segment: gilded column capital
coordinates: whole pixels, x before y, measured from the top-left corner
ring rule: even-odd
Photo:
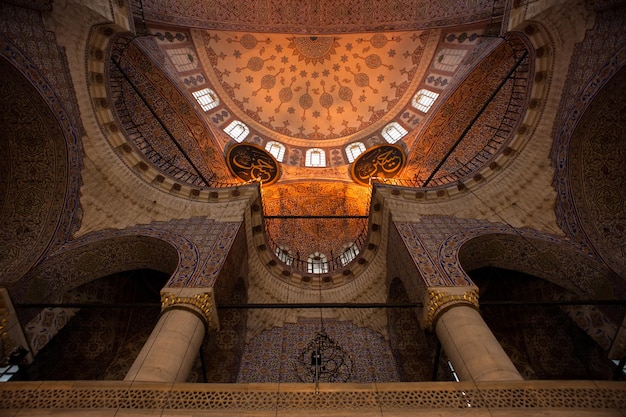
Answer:
[[[162,312],[172,309],[185,309],[199,316],[205,323],[208,329],[219,330],[219,318],[217,312],[217,308],[214,296],[213,290],[210,288],[197,289],[189,288],[180,289],[168,288],[174,292],[161,292],[161,300]]]
[[[466,305],[478,308],[479,306],[478,300],[479,296],[479,291],[477,287],[473,286],[466,286],[462,287],[429,287],[424,301],[424,309],[423,326],[428,329],[432,329],[439,315],[449,308],[455,305]]]

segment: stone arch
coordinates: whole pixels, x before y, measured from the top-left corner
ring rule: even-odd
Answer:
[[[196,246],[188,240],[179,236],[152,229],[144,230],[105,231],[91,234],[68,244],[61,250],[29,272],[11,294],[19,302],[32,302],[53,301],[62,296],[65,292],[95,279],[115,273],[135,269],[151,269],[170,274],[171,278],[166,286],[182,286],[194,273],[198,265],[199,254]]]
[[[507,226],[487,225],[454,235],[445,240],[440,247],[438,259],[442,268],[451,279],[458,282],[470,281],[466,271],[486,266],[492,266],[514,270],[542,278],[585,298],[598,299],[612,298],[615,293],[621,293],[621,279],[596,259],[583,250],[582,246],[569,241],[543,232],[527,229],[513,229]]]
[[[551,301],[573,299],[612,299],[619,286],[613,285],[621,279],[599,261],[581,250],[582,246],[541,232],[526,229],[514,230],[487,225],[488,231],[474,228],[452,244],[452,239],[447,240],[448,248],[455,247],[456,265],[447,264],[448,270],[463,274],[485,268],[499,271],[494,279],[476,281],[480,289],[481,300],[487,301],[502,300]],[[610,308],[591,305],[545,305],[541,307],[497,305],[480,306],[486,321],[520,372],[528,379],[572,379],[603,378],[610,374],[611,363],[605,356],[612,343],[621,316]],[[566,357],[559,361],[559,351]]]
[[[624,162],[626,158],[626,66],[623,66],[597,93],[580,118],[569,140],[566,164],[564,168],[571,201],[567,215],[574,224],[578,225],[578,231],[591,245],[600,258],[612,269],[622,276],[626,276],[626,166]]]
[[[29,321],[24,321],[23,326],[27,343],[35,359],[23,372],[28,380],[70,380],[74,379],[89,380],[122,380],[125,376],[158,321],[160,313],[160,291],[170,275],[149,269],[140,269],[120,272],[92,280],[65,293],[60,300],[60,304],[73,304],[79,307],[65,307],[45,308]],[[31,309],[19,309],[20,317],[24,320]],[[69,357],[66,352],[73,352]]]
[[[78,213],[78,191],[80,179],[79,130],[71,123],[72,119],[55,93],[53,88],[34,64],[11,42],[0,36],[0,93],[3,98],[0,104],[0,283],[7,285],[14,284],[48,252],[66,240],[72,232],[74,216]]]
[[[624,89],[626,85],[626,50],[620,37],[624,19],[610,8],[596,13],[594,27],[586,31],[584,38],[575,50],[567,76],[567,87],[562,98],[553,131],[554,140],[550,156],[555,170],[554,184],[557,194],[555,212],[559,226],[570,239],[588,245],[614,272],[626,278],[626,242],[625,195],[626,170],[623,163],[626,150],[624,105]],[[594,58],[590,61],[590,51],[593,51]]]

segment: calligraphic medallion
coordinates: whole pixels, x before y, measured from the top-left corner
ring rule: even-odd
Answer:
[[[279,164],[274,157],[263,149],[255,145],[246,143],[235,145],[229,148],[226,155],[226,160],[229,168],[234,175],[245,181],[259,180],[265,185],[271,184],[277,181],[280,176],[280,168]]]
[[[386,178],[391,178],[396,176],[405,165],[406,157],[405,153],[399,146],[389,145],[382,145],[372,148],[359,156],[351,166],[350,171],[352,177],[354,181],[362,185],[369,185],[369,181],[371,177]]]

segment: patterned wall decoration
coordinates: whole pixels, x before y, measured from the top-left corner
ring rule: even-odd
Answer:
[[[59,333],[76,313],[79,309],[71,308],[53,308],[49,307],[42,310],[32,319],[24,325],[24,333],[29,345],[32,354],[37,355],[39,351]]]
[[[201,350],[202,362],[199,357],[187,382],[232,383],[236,382],[245,345],[246,335],[247,309],[223,309],[219,311],[220,321],[220,330],[216,332],[212,331],[207,335]],[[231,304],[245,304],[247,300],[246,288],[241,277],[233,284],[234,279],[230,276],[229,293],[220,296],[220,303]]]
[[[240,236],[241,223],[237,222],[221,223],[216,222],[211,230],[211,234],[214,238],[210,247],[205,250],[201,251],[201,269],[188,280],[183,282],[180,278],[173,277],[168,283],[168,287],[213,287],[220,276],[226,275],[226,279],[233,279],[226,273],[231,272],[231,268],[223,269],[226,265],[233,267],[232,263],[226,263],[233,258],[228,256],[232,246],[238,236]]]
[[[57,223],[54,237],[49,243],[50,250],[54,250],[63,244],[79,226],[81,219],[78,191],[81,183],[82,153],[82,144],[80,139],[83,133],[83,128],[73,86],[70,77],[64,50],[56,42],[54,34],[46,29],[42,19],[42,15],[38,10],[47,10],[49,5],[43,4],[32,4],[27,8],[17,7],[2,1],[0,5],[0,55],[13,65],[28,81],[31,88],[37,91],[40,97],[33,97],[33,103],[39,103],[41,99],[49,108],[50,114],[65,140],[66,162],[62,163],[57,160],[53,166],[59,170],[56,174],[58,180],[65,178],[65,191],[58,194],[55,198],[65,197],[62,209],[56,219]],[[12,275],[16,278],[20,277],[26,270],[14,269]],[[8,118],[10,112],[2,117]],[[54,187],[61,187],[60,182]],[[64,164],[65,170],[61,171]]]
[[[410,302],[420,302],[426,298],[426,291],[425,280],[421,277],[421,273],[411,255],[409,250],[409,246],[405,243],[403,238],[399,231],[399,227],[389,227],[388,243],[387,258],[387,271],[386,282],[388,290],[388,295],[392,293],[391,285],[396,278],[401,282],[407,297]],[[416,307],[417,317],[421,317],[424,310],[420,307]]]
[[[160,309],[158,305],[159,290],[167,278],[167,274],[160,274],[153,271],[140,270],[126,272],[105,277],[92,281],[69,292],[63,298],[62,302],[75,303],[99,303],[106,304],[155,302],[155,308],[82,308],[72,317],[48,345],[39,347],[41,351],[27,371],[29,379],[40,380],[93,379],[102,380],[122,380],[157,322]]]
[[[351,166],[350,172],[353,179],[358,183],[362,185],[369,185],[369,181],[372,177],[385,178],[394,178],[404,166],[406,159],[405,153],[401,147],[389,145],[382,145],[377,147],[371,148],[366,152],[360,155],[357,159]]]
[[[155,0],[144,0],[142,12],[134,8],[133,13],[148,20],[183,26],[228,30],[241,30],[255,32],[273,32],[315,34],[358,32],[365,32],[383,29],[394,30],[409,30],[447,26],[464,23],[486,20],[496,14],[500,14],[507,3],[503,0],[479,0],[451,4],[436,0],[428,0],[416,2],[406,2],[394,0],[387,2],[374,2],[366,0],[315,0],[304,3],[296,0],[261,0],[251,3],[245,0],[232,0],[228,2],[213,0],[198,3],[192,0],[181,0],[172,3]]]
[[[623,75],[616,75],[626,62],[626,42],[622,29],[625,24],[624,5],[598,12],[594,27],[586,32],[585,38],[576,47],[568,73],[553,131],[555,139],[551,155],[556,174],[554,182],[558,197],[555,210],[560,227],[575,241],[591,246],[618,275],[626,276],[623,251],[623,220],[617,220],[616,215],[620,214],[619,202],[623,201],[624,168],[618,164],[623,150],[624,139],[618,140],[624,118],[606,117],[610,115],[619,115],[624,105],[616,89],[623,89]],[[577,167],[574,163],[581,163],[582,154],[593,153],[593,158],[585,159],[583,164]],[[604,132],[593,137],[592,133]],[[608,140],[604,145],[605,135]],[[610,149],[611,155],[605,154]]]
[[[282,327],[264,331],[247,343],[242,359],[240,371],[237,382],[242,383],[265,382],[300,382],[295,369],[295,361],[300,350],[304,349],[320,328],[320,318],[302,318],[296,323],[286,324]],[[388,343],[381,335],[367,328],[356,327],[353,323],[344,321],[327,319],[324,323],[324,327],[328,335],[342,346],[352,357],[355,363],[353,375],[349,382],[390,382],[399,380],[395,362]]]
[[[259,181],[266,185],[271,185],[279,179],[280,175],[280,166],[274,157],[263,149],[255,145],[247,144],[243,143],[232,146],[227,150],[226,159],[229,168],[233,174],[245,181]]]
[[[613,365],[606,355],[607,347],[596,343],[584,332],[585,328],[577,325],[565,308],[558,306],[527,306],[482,305],[481,311],[485,320],[503,346],[522,375],[527,379],[611,379]],[[505,300],[552,300],[576,298],[574,294],[545,280],[518,272],[493,268],[472,271],[472,277],[481,289],[481,301]],[[621,322],[623,307],[616,307],[614,312]],[[591,318],[595,321],[602,318],[597,315]],[[615,328],[607,334],[614,336]]]
[[[172,236],[167,242],[164,232],[159,238],[138,235],[137,231],[128,233],[101,233],[73,242],[68,247],[47,259],[31,270],[12,292],[12,296],[20,302],[58,301],[69,290],[98,278],[121,271],[133,269],[149,268],[170,274],[176,271],[184,273],[195,266],[196,260],[183,252],[194,250],[189,241],[179,238],[177,242]]]
[[[135,138],[134,146],[158,167],[166,161],[188,172],[196,173],[187,157],[206,179],[225,180],[232,178],[222,158],[214,158],[216,148],[220,148],[203,120],[186,97],[159,67],[153,63],[135,43],[127,44],[127,40],[122,38],[115,44],[116,48],[126,48],[113,51],[114,55],[124,52],[124,57],[121,61],[121,66],[124,72],[146,100],[148,105],[137,94],[134,87],[121,76],[112,60],[108,71],[113,79],[117,79],[117,83],[109,83],[109,95],[115,103],[115,110],[121,126],[126,129],[128,137]],[[159,119],[166,126],[167,132],[156,119],[151,111],[155,111]],[[172,133],[173,141],[166,132]]]
[[[0,114],[3,143],[1,152],[3,169],[2,188],[7,198],[0,208],[3,220],[0,229],[0,280],[7,285],[19,279],[42,255],[49,245],[56,246],[59,239],[65,239],[72,232],[71,223],[77,207],[77,193],[79,181],[78,135],[59,98],[51,91],[51,87],[36,67],[12,44],[0,36],[3,57],[9,60],[0,59],[0,70],[3,74],[0,90],[3,97]]]
[[[389,308],[387,313],[389,332],[389,340],[392,352],[397,364],[400,381],[404,382],[415,381],[428,381],[432,379],[437,347],[437,337],[431,332],[427,332],[421,329],[415,309],[399,308]],[[409,298],[403,285],[399,278],[394,278],[390,285],[388,303],[410,303]],[[445,374],[440,371],[440,375]]]
[[[420,277],[424,282],[425,287],[465,285],[471,285],[469,278],[456,282],[445,275],[438,265],[437,259],[434,254],[429,252],[422,241],[418,232],[413,228],[413,224],[404,222],[394,222],[394,224],[420,273]]]
[[[97,278],[124,270],[149,268],[172,275],[166,287],[210,287],[214,285],[225,264],[227,256],[240,228],[240,222],[217,222],[201,217],[157,223],[146,226],[139,226],[121,230],[109,230],[93,233],[67,243],[62,249],[31,270],[10,293],[18,302],[34,302],[59,299],[68,290]]]
[[[53,108],[62,108],[63,113],[67,120],[60,122],[63,126],[73,126],[79,138],[83,131],[82,123],[68,65],[63,48],[57,44],[54,33],[46,28],[43,22],[43,15],[37,10],[46,11],[51,7],[51,3],[44,1],[32,1],[24,0],[24,3],[32,3],[25,7],[17,7],[13,5],[14,1],[0,3],[0,30],[2,41],[2,54],[10,60],[16,59],[14,63],[26,77],[30,79]],[[28,77],[29,73],[33,74],[37,73],[38,77]],[[25,63],[23,56],[29,57]],[[3,43],[8,42],[10,46]]]
[[[440,255],[445,267],[450,273],[454,273],[451,260],[455,256],[464,270],[489,265],[520,271],[548,280],[583,297],[605,299],[620,295],[614,293],[614,289],[623,291],[624,284],[620,284],[621,279],[597,261],[581,251],[568,241],[537,233],[505,231],[497,231],[493,228],[488,232],[484,230],[470,230],[465,232],[463,236],[453,236],[442,244]],[[472,236],[479,240],[474,241]]]
[[[231,303],[231,297],[235,297],[235,292],[239,291],[245,296],[246,292],[244,283],[239,282],[241,277],[247,277],[248,273],[248,266],[247,262],[242,262],[241,259],[247,259],[248,255],[248,249],[245,230],[245,227],[239,227],[235,236],[232,240],[227,255],[221,255],[225,258],[217,276],[212,284],[214,293],[215,301],[218,306]],[[221,312],[218,312],[221,318]]]
[[[516,68],[516,62],[521,59],[526,47],[521,39],[514,37],[512,39],[501,43],[482,61],[476,66],[458,88],[453,91],[437,112],[424,127],[423,132],[415,143],[406,141],[409,148],[409,164],[402,174],[406,178],[411,178],[424,181],[438,167],[434,182],[429,185],[437,185],[468,176],[475,170],[483,166],[504,148],[515,132],[516,127],[523,115],[527,105],[530,80],[532,76],[529,55],[523,60],[515,77],[507,78],[510,71]],[[441,161],[461,137],[463,138],[441,166]],[[492,94],[503,80],[507,80],[496,95]],[[481,113],[481,108],[488,103],[487,108]]]
[[[469,285],[473,284],[465,271],[485,265],[492,265],[521,271],[547,279],[584,296],[604,298],[614,295],[618,297],[625,293],[623,281],[583,250],[581,246],[564,239],[542,232],[526,229],[513,229],[509,226],[483,222],[471,219],[459,219],[442,216],[424,216],[419,223],[394,223],[422,275],[427,286]],[[464,265],[459,261],[462,253]],[[476,239],[475,244],[467,244]]]
[[[368,214],[367,209],[369,198],[369,190],[361,186],[328,182],[321,183],[278,185],[263,189],[264,215],[321,216],[363,216]],[[317,251],[323,253],[330,259],[331,251],[334,256],[339,256],[344,244],[354,242],[367,225],[367,219],[348,218],[315,218],[265,219],[266,234],[275,244],[288,248],[294,256],[299,254],[301,259],[307,260],[308,255]]]
[[[570,149],[568,163],[569,182],[576,216],[582,230],[606,264],[621,276],[626,277],[626,202],[626,107],[626,69],[622,68],[595,97],[581,118],[569,142]]]

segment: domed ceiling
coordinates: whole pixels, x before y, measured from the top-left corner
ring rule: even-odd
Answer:
[[[137,84],[153,84],[141,88],[152,112],[162,113],[174,134],[168,135],[151,133],[144,135],[155,150],[171,149],[173,141],[184,156],[163,155],[163,160],[177,159],[176,165],[188,171],[204,171],[202,177],[225,182],[233,179],[223,166],[228,149],[239,143],[247,144],[250,152],[245,156],[245,146],[237,152],[260,169],[254,155],[266,153],[279,162],[266,164],[278,167],[271,181],[287,182],[316,180],[367,183],[357,179],[349,165],[369,150],[382,145],[393,145],[408,163],[393,169],[393,176],[414,181],[412,185],[441,185],[460,180],[488,162],[504,145],[511,136],[526,107],[526,93],[531,73],[525,44],[515,37],[506,41],[485,35],[489,25],[483,23],[454,29],[311,36],[151,27],[149,36],[140,37],[135,45],[124,44],[124,72]],[[170,114],[175,113],[186,119],[180,123],[187,130],[179,131]],[[130,119],[137,119],[138,106],[125,107]],[[230,171],[246,181],[255,174],[239,175],[229,159]],[[158,66],[146,66],[141,53],[158,62]],[[205,160],[191,160],[200,148]],[[127,86],[125,102],[132,100],[131,86]],[[131,130],[142,124],[141,118],[132,122]],[[189,117],[198,118],[190,130]],[[174,85],[163,87],[163,80],[168,80]]]
[[[331,144],[343,144],[366,133],[372,133],[384,116],[403,104],[405,94],[414,90],[417,69],[422,59],[430,32],[377,33],[370,35],[301,36],[241,33],[213,33],[204,31],[194,34],[194,43],[204,65],[207,59],[211,65],[206,72],[219,97],[229,102],[234,113],[253,125],[260,134],[297,146],[327,146]]]
[[[458,182],[486,164],[505,148],[527,106],[526,94],[532,72],[526,46],[520,39],[496,37],[504,3],[475,1],[449,11],[438,1],[405,2],[356,0],[300,2],[290,0],[249,2],[178,1],[171,4],[147,0],[134,16],[145,35],[118,40],[112,51],[109,88],[119,122],[131,145],[165,175],[197,187],[239,183],[250,178],[262,178],[268,185],[262,188],[266,216],[335,216],[338,209],[352,218],[368,214],[368,175],[394,177],[412,186],[439,186]],[[349,219],[330,229],[338,231],[337,242],[326,243],[329,251],[350,241],[362,231],[362,222]],[[297,230],[326,234],[326,228],[299,226]],[[275,229],[284,232],[285,221],[277,219]],[[296,241],[303,240],[302,233],[291,233]]]

